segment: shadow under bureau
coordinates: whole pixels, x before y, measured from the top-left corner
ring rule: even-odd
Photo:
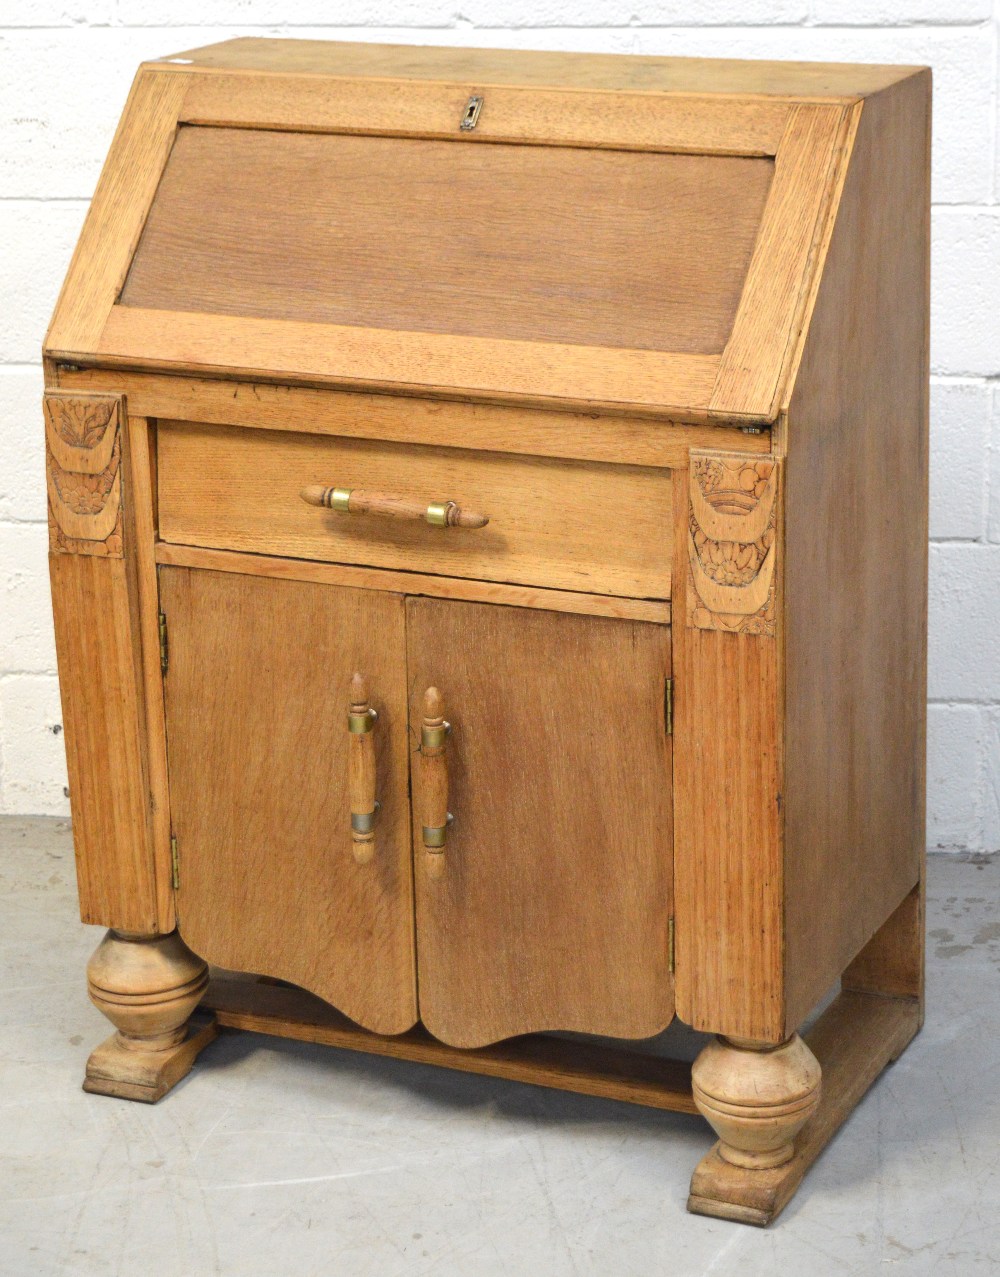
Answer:
[[[696,61],[238,40],[142,65],[128,101],[47,335],[45,417],[53,595],[82,919],[110,928],[88,967],[90,995],[118,1030],[88,1061],[87,1090],[155,1102],[185,1073],[221,1024],[706,1115],[720,1139],[693,1173],[690,1209],[756,1224],[769,1222],[878,1073],[907,1046],[922,1018],[927,461],[929,73],[922,69]],[[708,1036],[695,1066],[551,1035],[555,1030],[639,1041],[677,1018]]]

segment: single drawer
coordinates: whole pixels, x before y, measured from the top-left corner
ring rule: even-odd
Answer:
[[[665,470],[241,428],[161,421],[158,430],[159,537],[167,542],[621,596],[663,599],[670,597],[672,506],[670,472]],[[487,516],[486,527],[435,526],[424,520],[340,512],[307,504],[301,490],[315,485],[379,493],[419,503],[454,501],[463,510]]]

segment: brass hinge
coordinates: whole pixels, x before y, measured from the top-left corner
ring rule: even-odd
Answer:
[[[673,678],[666,678],[664,685],[664,715],[665,733],[672,736],[673,730]]]
[[[668,923],[668,953],[669,971],[672,975],[675,971],[675,918],[671,916]]]
[[[166,674],[168,667],[168,643],[167,620],[165,613],[160,611],[158,617],[159,637],[160,659],[161,673]]]
[[[171,857],[172,889],[176,891],[179,887],[179,860],[177,842],[176,836],[171,835],[170,843]]]

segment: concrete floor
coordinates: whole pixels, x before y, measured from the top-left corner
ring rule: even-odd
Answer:
[[[84,966],[101,933],[77,923],[71,839],[64,820],[4,818],[0,823],[0,1267],[3,1277],[66,1275],[293,1277],[432,1274],[436,1277],[699,1274],[930,1274],[959,1277],[1000,1272],[1000,862],[972,863],[937,857],[931,863],[928,1025],[908,1051],[880,1080],[807,1178],[794,1201],[768,1232],[690,1216],[684,1210],[690,1172],[711,1141],[702,1120],[251,1035],[227,1035],[208,1049],[189,1077],[155,1108],[85,1095],[80,1088],[87,1053],[109,1030],[85,995]]]

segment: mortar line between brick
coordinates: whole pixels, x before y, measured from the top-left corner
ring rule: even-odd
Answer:
[[[154,31],[201,30],[226,34],[233,30],[246,31],[303,30],[376,32],[389,31],[419,32],[452,30],[528,32],[562,30],[573,31],[624,32],[636,30],[672,31],[726,30],[765,32],[787,30],[873,31],[946,30],[985,27],[991,23],[992,16],[981,18],[926,18],[880,22],[824,21],[809,14],[800,19],[771,22],[742,22],[735,18],[724,21],[675,22],[667,24],[647,23],[637,21],[608,23],[581,22],[533,23],[479,23],[458,12],[451,20],[434,23],[410,24],[402,21],[376,24],[314,21],[246,22],[235,24],[204,22],[181,22],[170,25],[137,22],[47,23],[0,25],[0,31],[15,33],[35,31]]]

